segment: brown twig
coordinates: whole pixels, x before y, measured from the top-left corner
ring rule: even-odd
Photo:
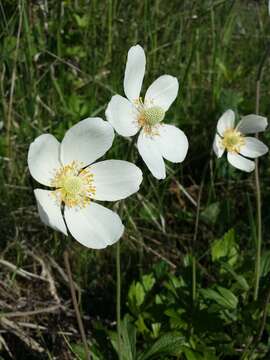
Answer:
[[[3,313],[0,314],[0,319],[4,317],[6,318],[19,317],[26,317],[40,314],[45,313],[50,313],[55,311],[59,309],[59,308],[63,308],[63,305],[54,305],[52,306],[40,309],[29,311],[22,312],[22,311],[13,312]]]
[[[70,290],[72,298],[74,308],[76,316],[79,329],[83,343],[85,350],[86,360],[90,360],[90,354],[86,336],[82,320],[79,309],[75,291],[74,282],[73,284],[71,269],[69,259],[68,251],[66,249],[64,252],[64,261],[69,281]]]
[[[41,353],[45,352],[45,349],[40,346],[38,342],[37,342],[32,338],[31,338],[25,334],[15,322],[9,320],[4,317],[0,317],[0,323],[4,329],[8,330],[8,331],[13,333],[15,335],[23,342],[29,347],[33,350],[37,352]]]

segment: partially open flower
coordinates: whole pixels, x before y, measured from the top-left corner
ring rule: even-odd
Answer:
[[[188,141],[183,131],[172,125],[168,125],[163,123],[166,112],[177,96],[179,86],[178,81],[175,77],[168,75],[161,76],[151,84],[146,93],[143,100],[140,96],[141,89],[145,71],[145,66],[146,62],[144,50],[141,46],[137,45],[130,48],[128,55],[125,72],[124,83],[124,91],[127,98],[117,95],[113,96],[106,110],[106,116],[108,120],[119,134],[126,137],[133,136],[141,129],[137,143],[139,152],[152,174],[158,179],[163,179],[166,177],[165,164],[163,158],[172,162],[178,163],[183,161],[186,156],[188,148]]]
[[[247,158],[250,158],[254,159],[267,153],[268,151],[268,147],[258,139],[246,136],[246,134],[264,132],[268,124],[266,118],[258,115],[251,114],[243,117],[235,128],[235,114],[232,110],[228,110],[219,118],[217,126],[217,133],[215,136],[213,147],[214,151],[219,159],[223,154],[227,150],[227,158],[230,164],[239,169],[248,172],[254,171],[255,166],[255,162]]]
[[[93,200],[108,201],[116,201],[125,198],[138,191],[142,178],[141,170],[133,164],[126,161],[114,160],[103,161],[93,164],[101,156],[111,147],[114,135],[111,125],[99,118],[88,118],[78,123],[68,130],[61,144],[51,134],[44,134],[38,137],[30,146],[28,154],[28,164],[31,175],[40,183],[53,188],[52,190],[35,189],[34,191],[41,220],[47,225],[67,235],[67,229],[76,240],[85,246],[96,249],[101,249],[116,242],[122,235],[124,228],[118,214],[98,204]]]

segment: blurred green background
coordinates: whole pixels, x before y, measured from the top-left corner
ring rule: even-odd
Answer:
[[[256,215],[254,175],[242,173],[229,166],[225,159],[216,160],[211,150],[217,119],[228,108],[234,109],[239,116],[255,112],[256,78],[259,66],[269,47],[270,21],[266,0],[140,0],[29,1],[1,0],[0,5],[0,220],[1,235],[0,256],[0,359],[85,359],[70,298],[63,262],[64,248],[69,250],[73,275],[80,291],[80,307],[94,359],[116,359],[115,330],[115,246],[99,251],[89,250],[43,226],[37,213],[33,190],[38,185],[30,178],[26,161],[29,144],[40,134],[48,131],[61,139],[68,128],[87,116],[104,117],[106,107],[113,93],[123,94],[123,78],[127,53],[131,46],[139,43],[146,50],[147,66],[143,92],[159,75],[168,74],[178,77],[180,85],[179,95],[166,116],[166,121],[180,127],[189,138],[190,148],[186,159],[182,165],[167,164],[168,177],[163,181],[155,181],[135,151],[132,160],[143,169],[144,181],[140,191],[125,202],[123,215],[126,231],[121,243],[122,278],[123,360],[170,359],[202,360],[229,359],[270,359],[269,281],[270,277],[269,226],[270,177],[269,154],[260,160],[260,172],[262,197],[263,245],[259,299],[253,300],[256,232]],[[269,62],[266,58],[261,84],[260,115],[270,116]],[[127,139],[116,136],[113,147],[105,158],[124,158],[128,145]],[[196,299],[192,298],[191,254],[197,257]],[[270,136],[267,131],[261,139],[269,145]],[[45,308],[49,311],[34,314],[28,312]],[[196,216],[200,219],[196,228]]]

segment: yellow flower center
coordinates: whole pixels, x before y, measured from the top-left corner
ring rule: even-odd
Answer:
[[[52,187],[55,187],[56,189],[53,193],[56,197],[59,202],[63,202],[69,208],[73,207],[77,207],[82,208],[86,206],[90,203],[92,197],[95,193],[95,187],[93,184],[93,175],[88,168],[82,170],[82,166],[78,161],[74,161],[69,164],[64,166],[63,166],[55,172],[55,175],[51,183]]]
[[[223,139],[221,141],[222,146],[229,152],[235,153],[239,153],[241,148],[245,143],[245,141],[244,137],[240,132],[235,129],[227,129],[224,133],[223,135]]]

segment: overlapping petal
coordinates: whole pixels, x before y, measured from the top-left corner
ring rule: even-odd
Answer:
[[[139,136],[137,146],[138,144],[138,150],[143,160],[155,178],[159,179],[163,179],[166,177],[165,164],[160,151],[157,144],[154,139],[147,135],[145,135],[142,131]]]
[[[112,126],[108,122],[103,120],[100,118],[88,118],[81,121],[69,129],[66,133],[61,144],[61,160],[64,165],[69,163],[75,160],[81,162],[83,167],[93,163],[97,159],[104,155],[106,152],[112,145],[114,137],[114,132]]]
[[[268,123],[267,118],[258,115],[252,114],[245,116],[241,119],[236,128],[239,131],[243,134],[249,134],[261,132],[266,130]]]
[[[130,101],[133,101],[139,98],[145,71],[146,60],[144,50],[139,44],[130,48],[128,52],[127,61],[125,70],[124,83],[124,90],[125,94]]]
[[[268,152],[268,148],[264,143],[257,139],[252,137],[245,137],[245,144],[241,147],[240,152],[240,154],[250,158],[256,158],[265,154]]]
[[[217,126],[218,135],[223,136],[224,132],[228,129],[230,129],[234,128],[235,118],[235,114],[232,110],[228,110],[219,118]]]
[[[119,95],[114,95],[111,99],[106,110],[106,117],[117,133],[123,136],[134,136],[138,132],[139,128],[137,120],[138,112],[136,108],[130,101],[123,97]]]
[[[145,97],[145,104],[152,104],[160,107],[165,111],[167,111],[173,102],[176,98],[178,92],[179,86],[177,78],[169,75],[163,75],[154,81],[147,90]]]
[[[67,235],[67,231],[65,223],[62,216],[60,204],[58,204],[54,195],[52,191],[45,190],[39,189],[35,189],[34,192],[37,201],[38,207],[38,211],[41,219],[44,224]]]
[[[60,159],[60,144],[55,137],[49,134],[43,134],[37,138],[31,144],[29,148],[28,155],[28,166],[31,174],[34,179],[43,185],[50,186],[53,177],[56,169],[61,166]]]
[[[123,233],[124,227],[119,216],[114,212],[98,204],[92,202],[89,206],[82,209],[66,208],[64,214],[67,226],[72,236],[80,243],[88,248],[97,249],[102,249],[114,243],[119,240]]]
[[[118,160],[106,160],[92,165],[90,168],[91,173],[94,175],[94,184],[96,191],[93,197],[97,200],[104,201],[115,201],[126,198],[139,190],[139,187],[142,181],[142,172],[138,167],[131,163],[126,161]]]
[[[185,159],[188,149],[188,141],[186,136],[183,131],[176,127],[172,125],[162,124],[159,128],[159,135],[155,136],[154,140],[158,146],[158,148],[164,158],[172,162],[177,163],[181,162]]]
[[[233,153],[228,152],[227,157],[228,160],[231,165],[234,166],[234,167],[246,172],[250,172],[254,170],[255,168],[255,162],[245,158],[239,154]]]

